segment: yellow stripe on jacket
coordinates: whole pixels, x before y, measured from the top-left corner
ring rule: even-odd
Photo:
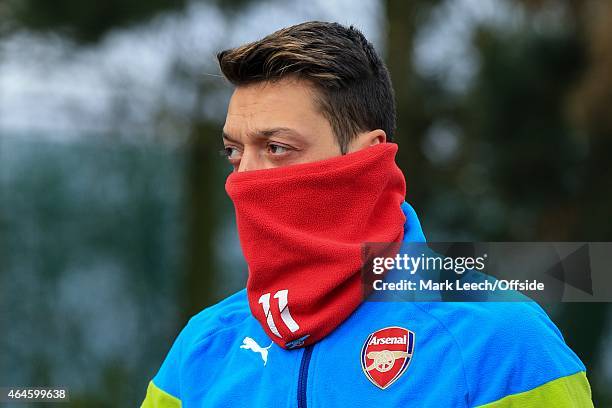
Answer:
[[[572,375],[565,376],[549,382],[525,392],[509,395],[496,401],[482,405],[478,408],[544,408],[548,407],[561,408],[592,408],[591,391],[586,375],[583,370]]]
[[[159,388],[150,380],[147,390],[146,396],[140,408],[179,408],[183,405],[180,400]]]

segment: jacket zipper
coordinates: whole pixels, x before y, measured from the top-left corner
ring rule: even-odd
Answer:
[[[304,352],[302,356],[299,372],[298,382],[297,397],[297,408],[307,408],[307,403],[306,394],[308,374],[309,366],[314,345],[309,345],[304,348]]]

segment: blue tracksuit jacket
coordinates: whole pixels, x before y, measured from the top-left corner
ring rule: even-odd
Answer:
[[[364,302],[349,318],[327,337],[313,345],[302,349],[284,350],[272,342],[249,311],[245,289],[194,316],[179,335],[158,372],[149,384],[143,407],[171,408],[182,407],[428,407],[592,407],[590,389],[582,362],[566,345],[560,332],[541,308],[534,302],[449,303],[445,302]],[[367,379],[362,368],[361,353],[364,342],[372,332],[391,326],[400,326],[413,332],[415,336],[412,360],[403,375],[386,389],[380,389]],[[425,241],[419,222],[412,208],[405,202],[402,208],[406,216],[405,241]]]

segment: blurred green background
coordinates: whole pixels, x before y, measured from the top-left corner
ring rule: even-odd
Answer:
[[[4,0],[0,2],[0,386],[65,386],[71,390],[71,407],[137,406],[178,331],[192,315],[244,286],[246,273],[235,231],[232,206],[222,187],[230,169],[220,156],[220,133],[231,88],[220,78],[214,55],[216,51],[256,39],[286,25],[317,19],[357,25],[372,40],[390,67],[398,105],[399,162],[409,182],[407,198],[419,213],[429,240],[518,241],[612,241],[612,1],[510,0],[403,1],[398,0],[260,1],[116,0],[101,2],[77,0]],[[596,407],[612,407],[612,345],[610,304],[546,305],[569,344],[587,365]]]

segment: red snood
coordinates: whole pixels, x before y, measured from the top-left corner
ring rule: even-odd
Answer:
[[[314,343],[325,337],[346,319],[362,302],[362,292],[360,278],[362,244],[366,242],[402,242],[405,217],[400,207],[405,197],[405,179],[395,162],[397,144],[385,143],[372,146],[356,152],[320,161],[277,168],[231,173],[226,182],[226,191],[234,202],[239,237],[249,271],[247,286],[248,301],[253,316],[259,321],[269,337],[282,347],[289,349]]]

